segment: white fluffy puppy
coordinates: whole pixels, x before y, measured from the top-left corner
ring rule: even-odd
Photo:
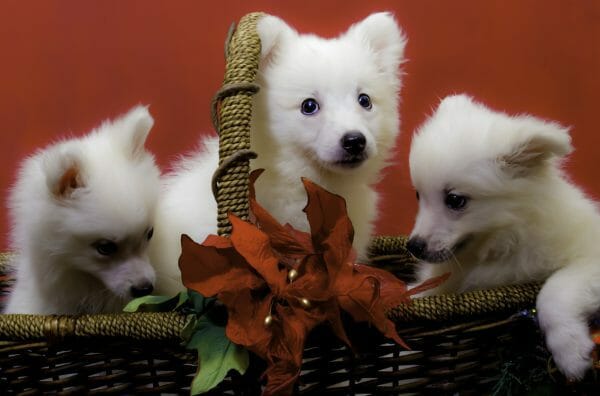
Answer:
[[[137,107],[113,122],[106,122],[86,136],[63,141],[50,146],[25,160],[10,195],[9,203],[12,222],[11,247],[17,254],[12,264],[16,272],[16,280],[5,309],[6,313],[65,314],[108,312],[119,311],[129,299],[152,292],[155,275],[145,251],[152,233],[154,211],[158,196],[160,175],[153,158],[144,148],[144,142],[154,122],[146,107]]]
[[[254,99],[251,129],[252,150],[259,154],[251,167],[267,169],[257,182],[257,200],[281,222],[306,231],[309,227],[303,209],[306,203],[306,195],[300,179],[304,176],[346,199],[349,215],[355,227],[354,246],[363,258],[372,233],[378,197],[373,187],[395,143],[399,130],[398,95],[400,86],[399,67],[403,59],[405,39],[393,16],[388,13],[376,13],[356,24],[337,38],[325,39],[312,35],[300,35],[278,17],[266,16],[260,20],[257,27],[261,42],[261,58],[257,80],[260,90]],[[158,289],[171,294],[182,287],[177,262],[180,252],[180,234],[185,233],[200,242],[210,233],[216,232],[216,205],[211,194],[210,180],[217,165],[217,140],[207,140],[204,150],[182,162],[165,182],[164,194],[159,205],[157,237],[152,244],[152,258],[158,267]]]
[[[419,281],[446,272],[452,272],[449,280],[431,293],[457,292],[529,281],[546,281],[537,299],[539,321],[558,368],[571,378],[580,378],[590,366],[590,355],[593,345],[588,329],[588,317],[600,307],[600,243],[600,215],[595,204],[570,182],[560,167],[561,159],[572,151],[571,140],[567,128],[529,116],[512,116],[492,111],[464,95],[446,97],[434,113],[417,132],[413,139],[410,155],[411,177],[419,199],[419,211],[407,248],[422,261],[418,273]]]

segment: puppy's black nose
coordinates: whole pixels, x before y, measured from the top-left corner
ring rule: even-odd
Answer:
[[[153,292],[153,287],[152,283],[147,282],[149,283],[143,283],[139,285],[131,286],[130,291],[131,295],[135,298],[144,296],[148,295]]]
[[[342,148],[347,152],[352,155],[356,155],[361,154],[364,150],[366,146],[366,138],[361,132],[353,131],[347,133],[342,137],[341,142]]]
[[[409,239],[406,246],[407,250],[414,256],[419,259],[423,259],[423,256],[426,249],[427,245],[426,241],[422,238],[418,237],[414,237]]]

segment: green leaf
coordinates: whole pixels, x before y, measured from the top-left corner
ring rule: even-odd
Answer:
[[[203,317],[199,319],[197,332],[193,335],[187,346],[188,349],[195,349],[198,351],[199,365],[199,369],[191,385],[191,394],[194,395],[204,393],[212,389],[220,383],[226,376],[230,370],[235,370],[242,374],[245,372],[249,364],[249,356],[247,350],[231,342],[225,335],[225,328],[213,324],[207,319]]]
[[[197,330],[198,324],[198,320],[195,314],[191,314],[186,317],[186,322],[182,330],[181,331],[180,335],[183,340],[189,341]]]
[[[176,305],[174,306],[172,310],[176,310],[190,300],[189,295],[187,290],[179,293],[178,296],[179,298]]]
[[[188,289],[188,295],[193,307],[195,312],[200,315],[204,313],[208,307],[210,307],[216,299],[215,297],[207,298],[192,289]]]
[[[178,308],[188,300],[188,296],[187,292],[179,292],[175,297],[165,296],[144,296],[130,301],[123,309],[124,312],[164,312],[171,311]]]

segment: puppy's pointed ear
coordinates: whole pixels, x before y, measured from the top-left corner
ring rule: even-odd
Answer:
[[[84,186],[82,181],[79,167],[75,163],[68,168],[66,168],[54,189],[54,194],[58,197],[64,198],[70,196],[73,191]]]
[[[76,153],[60,151],[48,152],[44,159],[44,169],[46,173],[46,180],[49,191],[54,197],[60,200],[71,198],[74,192],[78,189],[85,187],[84,177],[82,171],[82,165]]]
[[[154,123],[153,119],[149,112],[148,107],[139,105],[135,107],[114,122],[114,131],[120,135],[117,139],[121,140],[122,147],[126,150],[126,154],[131,156],[132,159],[140,159],[145,153],[144,145],[150,131]]]
[[[293,29],[281,19],[277,17],[269,15],[266,15],[259,20],[256,28],[260,39],[261,49],[261,53],[260,57],[262,66],[273,61],[282,42],[291,38],[297,36],[297,32]]]
[[[407,40],[405,35],[400,28],[392,14],[388,12],[381,12],[372,14],[363,20],[351,26],[346,34],[357,38],[366,44],[374,54],[377,64],[383,72],[397,75],[399,66],[404,61],[404,52]]]
[[[516,177],[524,176],[528,174],[532,171],[548,164],[550,159],[555,158],[561,158],[567,155],[573,151],[568,128],[563,127],[556,123],[546,122],[533,117],[526,116],[524,117],[519,117],[518,121],[522,123],[522,127],[517,131],[517,135],[516,143],[511,146],[506,153],[499,157],[499,161],[502,165],[504,169]]]

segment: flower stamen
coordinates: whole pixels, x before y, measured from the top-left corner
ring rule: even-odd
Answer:
[[[311,308],[311,302],[306,298],[301,298],[300,301],[301,305],[305,308]]]
[[[269,315],[265,317],[264,321],[264,325],[267,327],[268,327],[272,324],[273,320],[273,319],[272,315]]]
[[[298,275],[299,275],[297,270],[293,269],[291,269],[288,273],[288,279],[291,284],[295,279],[297,279]]]

